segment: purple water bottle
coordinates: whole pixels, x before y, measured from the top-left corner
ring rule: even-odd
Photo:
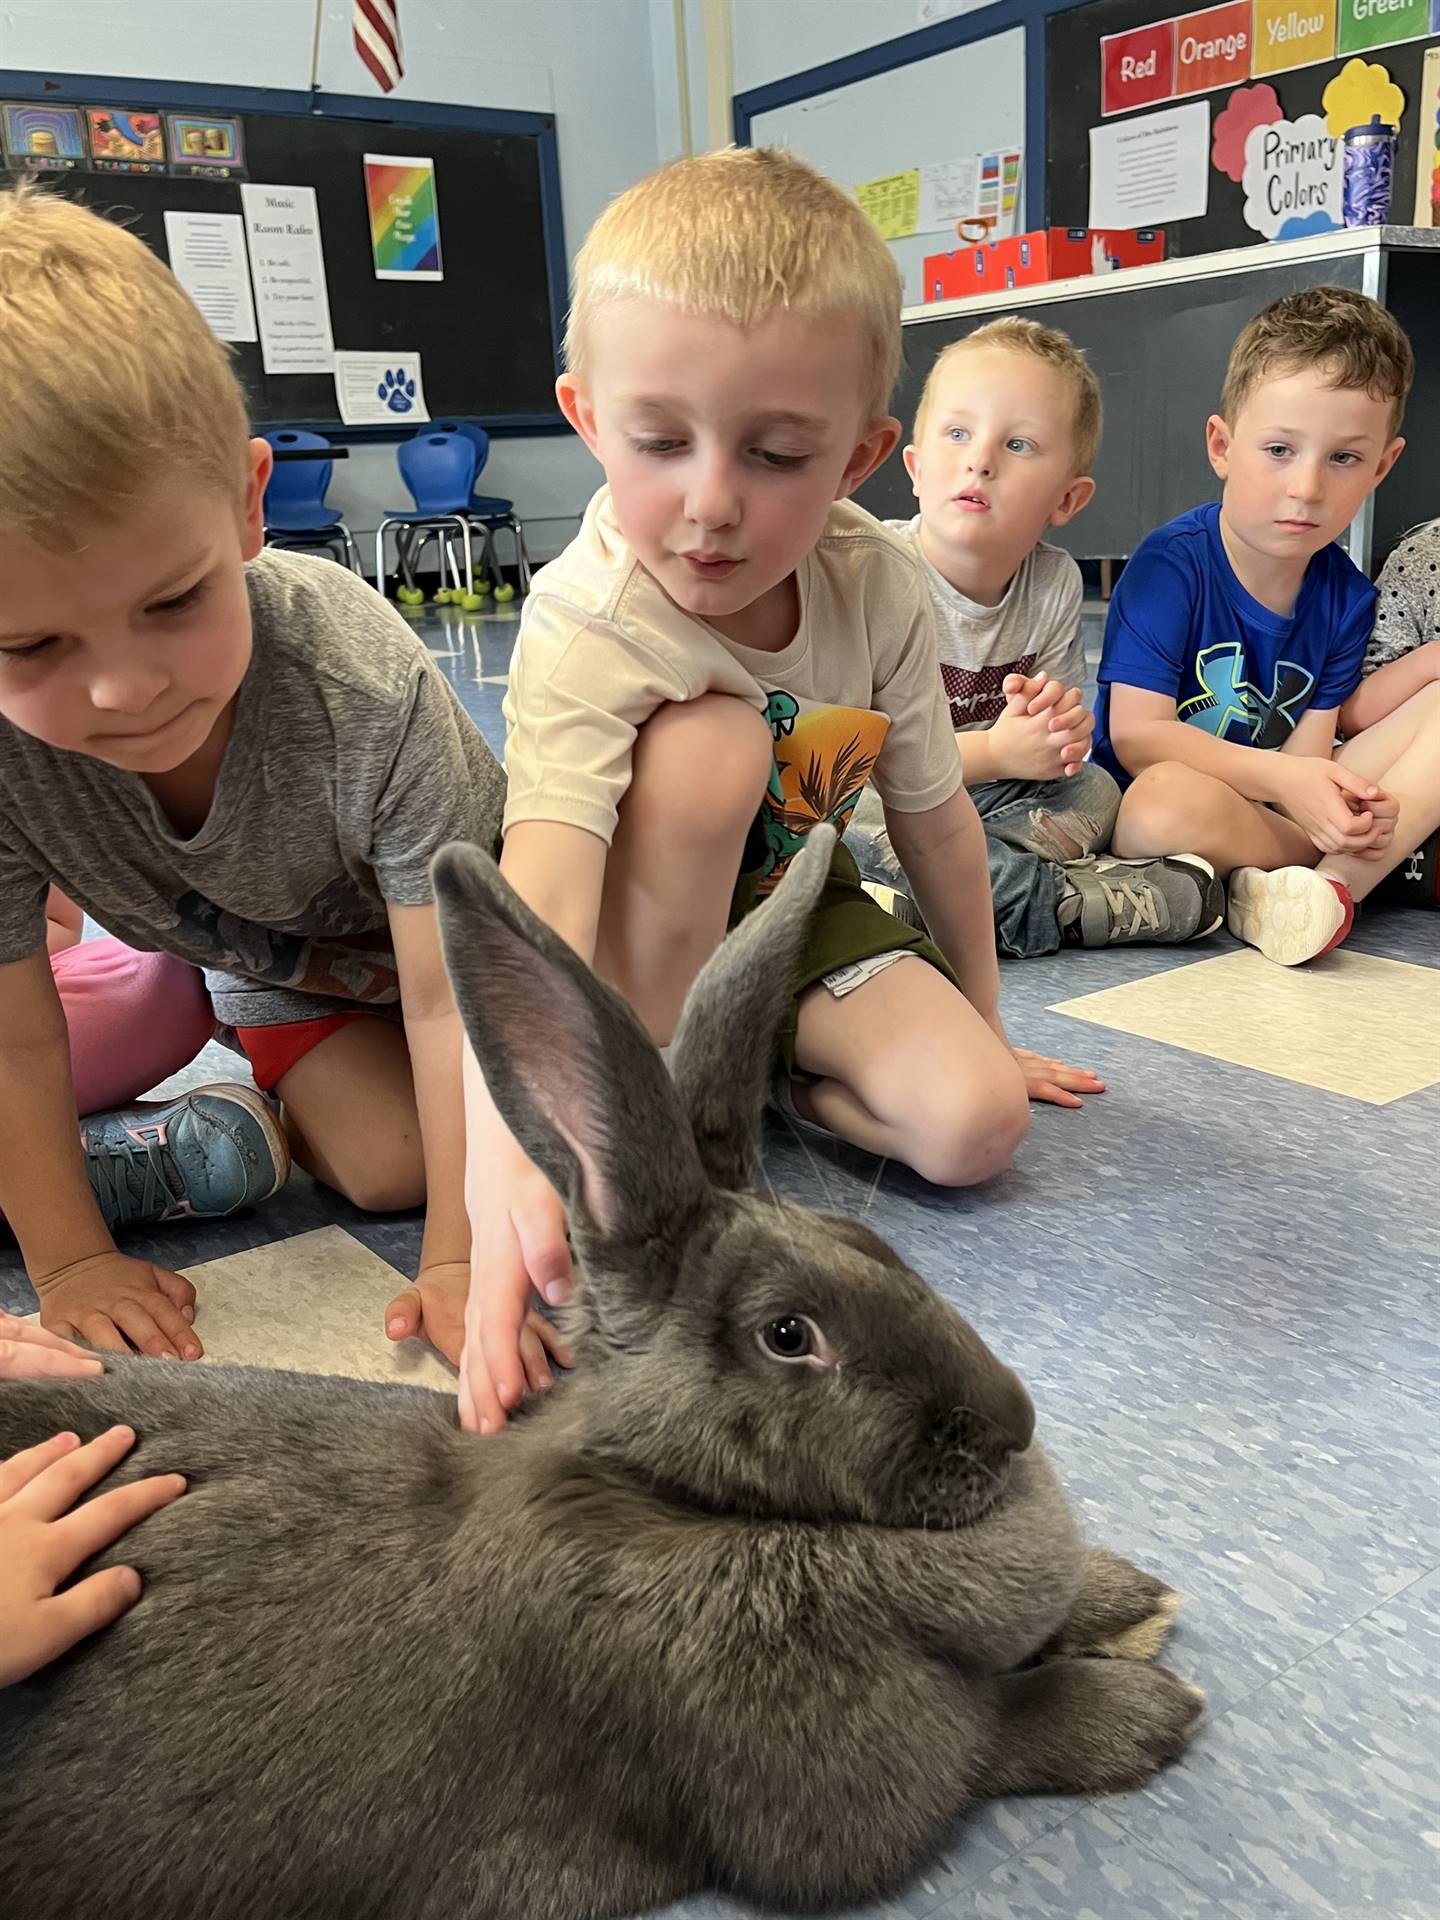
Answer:
[[[1343,217],[1346,228],[1384,224],[1389,214],[1398,129],[1382,122],[1376,113],[1367,125],[1349,128],[1344,135],[1343,182]]]

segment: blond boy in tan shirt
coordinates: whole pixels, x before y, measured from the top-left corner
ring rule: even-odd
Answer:
[[[965,786],[938,673],[931,613],[915,556],[847,498],[896,446],[900,426],[886,411],[900,356],[900,279],[889,251],[851,197],[790,155],[747,148],[678,161],[623,194],[596,223],[578,261],[559,403],[607,474],[575,543],[538,577],[516,650],[507,705],[509,795],[502,869],[527,902],[628,998],[658,1043],[668,1043],[688,987],[732,919],[773,884],[810,827],[825,819],[842,828],[872,776],[934,940],[886,915],[863,891],[849,855],[838,854],[782,1042],[783,1100],[799,1117],[949,1186],[983,1181],[1008,1165],[1027,1127],[1027,1086],[1099,1083],[1011,1049],[1000,1016],[984,839]],[[475,1241],[461,1392],[462,1419],[488,1432],[549,1371],[530,1296],[564,1299],[570,1274],[559,1201],[495,1116],[473,1060],[467,1064],[470,1211]]]

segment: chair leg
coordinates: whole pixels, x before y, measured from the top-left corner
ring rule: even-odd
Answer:
[[[362,569],[356,544],[348,528],[343,525],[338,530],[340,534],[345,554],[345,562],[351,571],[363,578]]]
[[[467,607],[475,599],[471,531],[469,521],[460,517],[455,522],[461,537],[465,569],[465,603]]]
[[[382,518],[377,528],[375,536],[375,583],[377,591],[384,597],[386,592],[385,556],[385,537],[389,522]]]

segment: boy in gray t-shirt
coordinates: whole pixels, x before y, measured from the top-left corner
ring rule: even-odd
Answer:
[[[1089,473],[1100,431],[1100,387],[1084,358],[1062,332],[1007,315],[946,348],[930,372],[904,459],[921,509],[913,520],[889,523],[915,545],[936,618],[940,669],[970,795],[985,826],[997,945],[1012,957],[1047,954],[1066,942],[1095,946],[1134,941],[1180,941],[1216,930],[1224,903],[1212,870],[1197,859],[1121,862],[1106,855],[1120,797],[1109,772],[1087,759],[1094,718],[1084,705],[1080,570],[1072,557],[1040,536],[1077,515],[1095,491]],[[867,792],[849,838],[866,879],[900,895],[881,900],[904,913],[906,881],[890,853],[878,807]]]
[[[0,1102],[9,1117],[0,1151],[0,1208],[17,1236],[48,1327],[101,1345],[196,1357],[191,1283],[114,1248],[116,1220],[221,1211],[274,1189],[293,1157],[361,1207],[427,1206],[419,1281],[386,1310],[391,1338],[419,1331],[458,1358],[468,1269],[460,1025],[442,962],[427,863],[452,838],[494,844],[504,795],[501,770],[418,639],[364,582],[320,557],[262,551],[262,510],[271,450],[248,434],[243,397],[220,345],[159,260],[133,235],[59,197],[25,190],[0,194],[0,346],[10,376],[0,434]],[[203,969],[218,1019],[261,1089],[222,1086],[169,1109],[87,1117],[78,1137],[64,1021],[46,952],[45,899],[52,883],[130,946],[169,953]]]

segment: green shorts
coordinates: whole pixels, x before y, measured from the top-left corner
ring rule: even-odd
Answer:
[[[804,1083],[817,1078],[796,1065],[795,1048],[800,999],[810,987],[841,968],[893,952],[913,953],[939,970],[949,982],[958,986],[954,972],[931,937],[888,913],[864,890],[854,858],[843,843],[836,842],[829,874],[816,904],[795,978],[793,993],[777,1035],[777,1058],[788,1080]],[[761,872],[741,873],[732,896],[729,923],[732,927],[760,903]]]

